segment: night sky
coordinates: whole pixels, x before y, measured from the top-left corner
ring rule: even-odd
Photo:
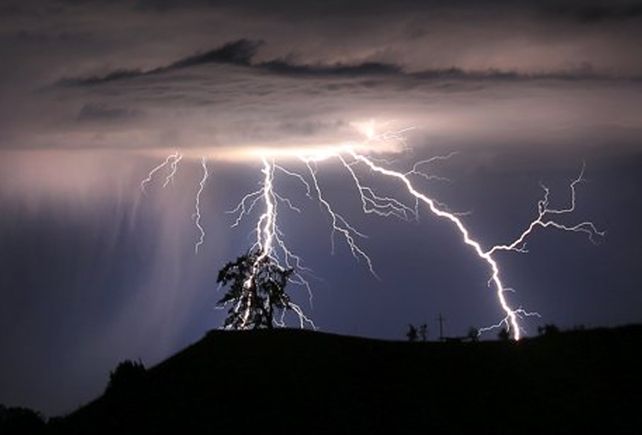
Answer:
[[[68,412],[101,393],[115,364],[127,358],[154,365],[223,323],[225,311],[216,310],[218,269],[250,248],[259,208],[236,229],[230,210],[262,180],[260,158],[238,157],[245,150],[315,149],[363,139],[355,124],[371,121],[385,129],[407,129],[404,147],[370,155],[390,160],[388,167],[408,171],[416,161],[457,151],[452,158],[429,165],[430,172],[450,181],[414,179],[417,188],[465,215],[461,218],[484,247],[513,240],[536,215],[542,182],[551,188],[553,206],[566,207],[570,198],[569,184],[586,162],[585,182],[577,186],[577,210],[559,220],[569,224],[590,220],[607,235],[594,245],[585,235],[541,228],[528,241],[529,254],[497,253],[512,304],[540,313],[542,318],[523,321],[527,334],[536,335],[538,325],[552,322],[563,328],[609,326],[642,321],[642,196],[642,3],[629,1],[393,1],[124,1],[4,1],[0,12],[0,403],[33,407],[49,415]],[[437,338],[437,315],[443,314],[448,335],[464,335],[470,327],[489,326],[504,317],[488,285],[488,270],[462,242],[453,226],[421,209],[418,222],[364,215],[351,175],[333,158],[318,163],[318,178],[328,201],[368,238],[361,241],[381,279],[375,279],[338,236],[332,256],[328,216],[293,178],[277,174],[274,186],[301,208],[301,215],[284,209],[278,219],[286,241],[314,272],[312,306],[304,289],[292,287],[291,294],[322,331],[401,340],[409,323],[428,323],[430,339]],[[164,175],[150,183],[145,196],[138,187],[149,171],[178,149],[185,154],[173,183],[162,189]],[[205,243],[195,256],[198,233],[192,218],[202,155],[212,173],[201,198]],[[359,174],[379,191],[413,203],[398,182],[376,177],[361,167]],[[305,173],[305,167],[295,159],[281,159],[283,167]]]

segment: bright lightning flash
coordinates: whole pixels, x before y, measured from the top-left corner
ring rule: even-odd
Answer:
[[[583,181],[584,165],[578,177],[570,183],[570,204],[564,208],[552,208],[550,204],[550,189],[542,184],[543,198],[537,202],[537,215],[520,235],[511,242],[484,248],[471,234],[462,218],[466,214],[450,211],[447,206],[419,191],[412,182],[414,176],[431,181],[450,181],[444,178],[430,174],[421,169],[426,165],[453,157],[455,153],[416,162],[408,172],[389,169],[390,162],[367,156],[362,150],[377,144],[393,142],[405,148],[403,133],[409,130],[387,131],[378,135],[374,121],[354,125],[367,139],[358,145],[335,146],[315,151],[307,149],[297,153],[288,148],[286,156],[299,158],[307,172],[299,173],[276,162],[277,153],[259,153],[255,156],[261,160],[263,177],[259,189],[244,196],[235,209],[229,212],[237,216],[232,227],[237,227],[261,202],[264,208],[255,226],[256,240],[251,249],[258,253],[252,272],[245,285],[249,292],[245,297],[250,301],[250,289],[261,261],[268,258],[281,268],[294,270],[290,281],[306,289],[312,302],[311,286],[305,276],[311,276],[311,270],[303,265],[302,259],[287,246],[278,223],[279,206],[284,206],[290,211],[301,213],[292,201],[275,190],[274,181],[276,171],[301,183],[309,199],[318,201],[330,220],[331,251],[335,251],[335,237],[340,236],[356,260],[364,262],[373,276],[377,277],[372,260],[358,242],[367,236],[357,230],[346,218],[335,210],[325,196],[318,177],[318,162],[335,159],[346,169],[356,188],[363,213],[384,217],[393,217],[408,221],[418,217],[421,204],[434,216],[451,224],[465,245],[469,246],[489,271],[488,285],[493,288],[504,317],[496,324],[480,329],[480,333],[504,326],[511,332],[514,339],[520,340],[523,330],[519,321],[526,317],[540,314],[512,307],[505,294],[514,290],[502,282],[500,265],[496,257],[501,251],[526,253],[526,241],[539,228],[553,228],[561,231],[583,233],[594,243],[606,234],[589,221],[568,225],[556,221],[554,217],[573,213],[576,208],[576,188]],[[397,198],[377,194],[375,189],[365,184],[359,176],[359,168],[364,168],[371,173],[397,181],[404,187],[412,202],[408,204]],[[182,157],[178,152],[166,157],[164,162],[152,169],[141,185],[142,191],[160,169],[170,167],[163,188],[172,181]],[[203,174],[196,196],[194,220],[200,236],[195,246],[196,253],[204,241],[205,233],[201,224],[200,199],[208,173],[204,158],[202,162]],[[299,317],[300,326],[316,326],[298,305],[292,303],[292,308]],[[241,314],[245,325],[250,313],[249,303],[246,311]],[[285,324],[282,317],[279,325]],[[237,311],[242,304],[236,304]]]
[[[205,157],[201,157],[201,164],[203,171],[203,175],[199,183],[199,188],[196,194],[195,205],[195,211],[192,217],[199,232],[199,238],[195,245],[195,253],[198,253],[199,248],[204,242],[206,234],[204,229],[201,224],[201,217],[200,204],[201,196],[205,186],[205,184],[209,176],[208,168],[207,167]]]
[[[265,205],[265,210],[258,219],[256,226],[256,241],[250,250],[258,252],[250,275],[244,283],[246,294],[241,297],[235,308],[237,311],[245,298],[248,306],[242,316],[243,321],[241,327],[245,327],[251,311],[251,290],[261,263],[268,257],[282,269],[290,269],[294,270],[290,282],[307,288],[311,303],[312,294],[309,283],[302,274],[311,270],[302,265],[301,258],[292,252],[282,239],[282,233],[277,224],[278,210],[278,203],[286,205],[290,210],[300,213],[300,209],[294,206],[290,200],[275,192],[273,184],[275,168],[274,162],[263,157],[263,167],[262,171],[264,178],[260,189],[244,196],[236,208],[230,212],[238,214],[234,227],[239,224],[243,216],[251,212],[258,201],[262,199]],[[290,301],[290,308],[298,315],[301,328],[307,324],[316,329],[313,321],[306,316],[300,306]],[[278,322],[283,327],[283,318]]]

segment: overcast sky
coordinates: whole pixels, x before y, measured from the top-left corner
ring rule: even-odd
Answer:
[[[524,323],[530,335],[542,324],[605,326],[642,321],[640,201],[642,180],[642,3],[631,1],[353,1],[8,1],[0,5],[0,403],[33,407],[51,415],[69,411],[100,393],[110,371],[120,359],[141,358],[148,366],[158,362],[220,325],[225,312],[212,309],[219,297],[215,281],[218,268],[250,247],[254,215],[237,229],[228,211],[261,181],[260,160],[228,157],[248,148],[324,147],[363,139],[354,125],[372,120],[387,129],[407,129],[405,145],[386,155],[392,168],[407,171],[415,161],[456,151],[456,155],[429,168],[449,182],[417,179],[417,187],[455,210],[470,212],[461,218],[485,248],[514,238],[535,215],[543,181],[551,187],[553,204],[563,208],[570,198],[569,184],[586,161],[586,182],[577,186],[577,211],[565,223],[591,220],[608,234],[595,245],[582,235],[540,230],[529,242],[529,254],[502,254],[498,258],[514,304],[542,313],[542,319]],[[364,216],[348,171],[332,159],[319,164],[317,175],[327,197],[368,238],[362,241],[381,279],[374,279],[338,238],[335,255],[330,254],[329,218],[292,177],[277,176],[276,187],[300,206],[302,214],[283,212],[280,217],[286,239],[321,279],[313,282],[314,302],[311,306],[304,291],[293,289],[293,295],[323,331],[384,338],[402,338],[408,323],[428,322],[431,338],[437,337],[436,316],[443,313],[449,335],[464,335],[469,327],[493,324],[503,316],[487,283],[487,270],[463,244],[452,227],[422,210],[418,223]],[[138,188],[148,171],[177,149],[185,154],[174,183],[162,188],[162,179],[151,183],[146,196]],[[202,196],[205,245],[195,256],[194,196],[200,179],[200,156],[206,156],[211,173]],[[398,183],[375,178],[361,167],[360,174],[380,190],[408,200]],[[300,162],[283,160],[284,167],[303,172]]]

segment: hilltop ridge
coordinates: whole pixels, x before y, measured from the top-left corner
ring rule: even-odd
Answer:
[[[199,341],[154,367],[144,371],[139,378],[110,389],[102,396],[71,414],[49,424],[49,432],[66,434],[175,433],[275,433],[284,434],[337,433],[521,433],[593,433],[601,431],[616,434],[639,432],[641,423],[642,384],[641,365],[642,324],[618,328],[567,332],[513,342],[444,343],[436,342],[393,342],[290,329],[229,332],[212,331]]]

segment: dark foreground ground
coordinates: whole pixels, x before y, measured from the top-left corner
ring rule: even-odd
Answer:
[[[297,434],[326,433],[545,434],[642,433],[642,325],[619,328],[568,332],[514,342],[446,343],[416,343],[380,341],[296,330],[237,332],[211,332],[200,341],[151,369],[123,371],[103,396],[66,417],[52,419],[42,432],[66,434],[137,434],[170,433],[176,434],[219,433]]]

